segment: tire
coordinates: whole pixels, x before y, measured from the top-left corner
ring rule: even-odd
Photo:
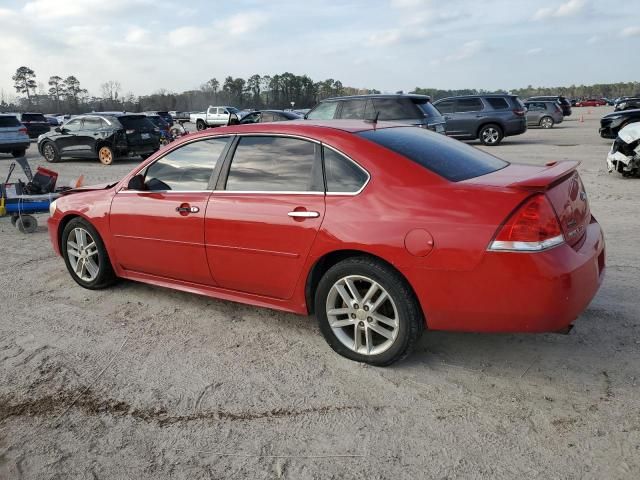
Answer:
[[[11,218],[11,223],[15,228],[18,218],[20,218],[16,215],[12,215]]]
[[[58,150],[53,142],[46,142],[42,147],[42,154],[46,161],[50,163],[55,163],[60,160],[60,156]]]
[[[19,215],[15,221],[15,225],[18,230],[23,233],[33,233],[37,230],[38,224],[36,218],[30,215]]]
[[[201,131],[207,128],[207,126],[205,122],[201,120],[198,120],[196,124],[196,127],[198,131]]]
[[[100,236],[94,227],[87,220],[77,217],[67,223],[63,231],[61,239],[61,251],[67,268],[74,281],[84,288],[94,290],[106,288],[114,284],[117,278],[114,272],[106,249]],[[82,235],[78,230],[84,231],[84,241],[81,241]]]
[[[503,134],[502,130],[499,125],[493,124],[488,124],[481,127],[478,134],[478,138],[484,145],[491,146],[499,145],[503,138]]]
[[[539,126],[545,129],[549,129],[553,127],[554,125],[554,119],[548,116],[545,116],[541,118],[539,122]]]
[[[111,165],[115,158],[115,154],[113,149],[107,145],[101,145],[98,150],[98,158],[101,163],[106,166]]]
[[[26,149],[19,149],[17,150],[13,150],[11,153],[14,158],[25,156],[26,152]]]
[[[424,329],[424,322],[421,309],[411,289],[405,279],[396,271],[381,261],[366,257],[353,257],[340,262],[329,269],[319,282],[315,295],[315,310],[320,329],[326,341],[335,352],[349,359],[378,366],[386,366],[405,358],[412,350]],[[351,286],[357,290],[357,298],[350,294]],[[377,288],[367,301],[366,298],[375,284]],[[345,293],[351,303],[347,303],[341,291]],[[355,305],[358,301],[365,305]],[[383,317],[387,321],[378,321]],[[383,291],[388,297],[383,297]]]

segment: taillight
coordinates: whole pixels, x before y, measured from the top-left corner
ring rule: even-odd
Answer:
[[[26,127],[22,127],[18,129],[19,133],[27,133],[27,129]]]
[[[493,241],[489,245],[488,250],[499,251],[541,251],[559,245],[565,241],[556,213],[544,194],[537,194],[524,203],[507,221],[499,230]]]
[[[515,115],[520,116],[524,116],[526,111],[525,109],[514,109],[513,112]]]
[[[124,132],[128,135],[135,133],[135,130],[133,129],[128,129]]]

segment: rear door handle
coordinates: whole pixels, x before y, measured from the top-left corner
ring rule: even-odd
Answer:
[[[292,212],[288,212],[288,216],[292,217],[305,218],[316,218],[320,216],[319,212],[313,211],[290,211]]]

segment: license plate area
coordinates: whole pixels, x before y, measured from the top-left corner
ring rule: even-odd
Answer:
[[[148,133],[141,133],[141,139],[145,140],[150,138],[150,134]]]

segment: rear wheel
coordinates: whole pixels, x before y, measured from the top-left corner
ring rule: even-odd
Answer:
[[[333,350],[346,358],[379,366],[385,366],[400,360],[409,354],[423,331],[423,319],[420,307],[406,281],[397,271],[380,261],[365,257],[355,257],[343,261],[330,268],[321,279],[315,294],[315,310],[321,332]]]
[[[26,152],[26,149],[16,149],[18,150],[13,150],[11,153],[14,158],[25,156]]]
[[[202,120],[198,120],[196,124],[196,127],[198,131],[200,131],[206,129],[206,123]]]
[[[98,150],[98,158],[103,165],[112,165],[115,155],[113,149],[106,145],[102,145]]]
[[[540,120],[539,124],[542,128],[549,129],[553,127],[554,123],[553,119],[549,116],[545,116]]]
[[[101,289],[112,285],[116,279],[107,251],[99,234],[89,222],[81,218],[74,218],[65,226],[61,240],[61,251],[69,272],[76,283],[87,289]]]
[[[46,161],[52,163],[58,162],[60,160],[60,156],[55,146],[52,142],[46,142],[42,148],[42,153]]]
[[[38,224],[36,218],[30,215],[19,215],[15,223],[16,228],[23,233],[32,233],[37,230]]]
[[[487,124],[482,127],[479,132],[479,138],[481,142],[485,145],[489,146],[493,146],[497,145],[501,142],[503,138],[503,134],[502,130],[498,125],[494,124]]]

